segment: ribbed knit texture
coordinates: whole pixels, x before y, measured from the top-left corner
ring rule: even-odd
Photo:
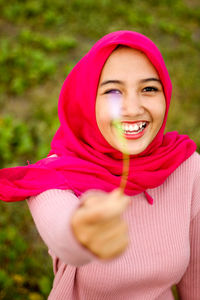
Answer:
[[[154,205],[148,204],[143,193],[132,197],[131,202],[124,214],[124,218],[128,224],[130,241],[128,249],[118,258],[106,262],[97,258],[77,242],[71,230],[70,223],[71,216],[80,203],[79,199],[70,191],[50,190],[29,199],[28,204],[39,233],[48,247],[52,257],[55,276],[53,287],[48,299],[53,300],[151,300],[169,300],[174,299],[170,288],[176,283],[182,300],[200,300],[200,158],[199,154],[195,153],[177,168],[162,185],[154,189],[149,189],[148,193],[154,198]]]

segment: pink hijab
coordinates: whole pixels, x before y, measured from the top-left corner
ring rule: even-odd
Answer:
[[[176,132],[170,132],[164,135],[165,127],[170,103],[172,87],[170,78],[163,59],[160,52],[153,42],[143,35],[135,32],[127,31],[117,31],[109,34],[100,39],[84,57],[80,60],[67,77],[62,87],[59,99],[58,111],[60,126],[51,143],[51,150],[48,157],[34,164],[22,167],[9,168],[0,170],[0,199],[4,201],[20,201],[49,189],[71,189],[78,196],[90,189],[100,189],[108,192],[119,186],[122,169],[122,154],[108,144],[98,129],[95,116],[95,101],[99,78],[103,67],[108,57],[119,44],[128,46],[143,51],[155,67],[161,80],[164,90],[166,101],[166,114],[161,129],[150,145],[143,152],[138,155],[131,156],[129,176],[125,193],[129,195],[135,195],[144,192],[149,203],[153,204],[153,200],[146,189],[156,188],[161,185],[178,166],[193,154],[196,149],[196,145],[188,136],[180,135]],[[58,156],[50,157],[53,153]]]

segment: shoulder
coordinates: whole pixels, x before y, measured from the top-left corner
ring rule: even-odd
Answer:
[[[191,203],[191,219],[193,219],[197,214],[200,210],[200,154],[196,152],[195,151],[185,162],[185,164],[183,164],[183,170],[185,174],[185,176],[183,177],[187,178],[187,182],[185,183],[189,186],[190,184],[188,183],[191,183],[191,198],[192,196]]]
[[[200,177],[200,154],[197,152],[195,152],[187,159],[178,167],[178,171],[183,173],[181,174],[184,175],[184,173],[190,174],[191,178],[193,178]]]
[[[200,154],[196,152],[195,152],[177,167],[170,175],[167,179],[168,184],[169,182],[173,185],[182,186],[184,186],[184,188],[191,191],[195,182],[199,182],[199,187],[200,185]]]
[[[27,200],[28,205],[31,212],[36,211],[40,212],[42,209],[50,211],[51,210],[65,209],[70,207],[69,206],[73,203],[78,203],[79,201],[77,197],[75,195],[72,190],[51,189],[49,189],[37,195],[29,197]]]
[[[199,186],[200,189],[200,155],[198,152],[194,152],[191,156],[182,163],[175,171],[175,176],[179,177],[181,180],[181,181],[185,183],[186,187],[190,188],[193,190],[195,186]]]
[[[167,179],[164,186],[167,191],[168,195],[170,190],[176,198],[179,203],[184,206],[184,202],[185,203],[187,210],[190,211],[190,219],[191,221],[200,210],[200,153],[194,152],[190,157],[180,164],[178,168],[174,170]]]
[[[188,160],[189,161],[194,163],[198,162],[198,165],[197,165],[199,168],[200,170],[200,154],[199,153],[195,151],[186,161]]]

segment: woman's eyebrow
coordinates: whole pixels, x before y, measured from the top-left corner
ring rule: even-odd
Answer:
[[[153,78],[148,78],[142,79],[138,82],[144,83],[150,81],[156,81],[160,83],[161,83],[161,80],[157,78],[151,77]]]
[[[104,86],[104,85],[112,83],[119,84],[123,84],[123,81],[117,80],[107,80],[103,81],[100,85],[100,86]]]
[[[103,81],[100,85],[100,87],[101,87],[107,84],[114,84],[112,83],[117,84],[122,84],[120,85],[124,84],[124,82],[120,80],[107,80]],[[150,77],[152,78],[147,78],[139,80],[140,83],[143,83],[151,81],[155,81],[160,83],[161,85],[161,80],[158,78]]]

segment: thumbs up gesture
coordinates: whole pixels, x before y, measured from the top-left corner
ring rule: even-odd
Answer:
[[[78,241],[98,257],[102,259],[111,259],[124,252],[128,244],[128,228],[122,217],[122,215],[128,205],[130,198],[122,193],[120,189],[115,189],[113,192],[107,193],[100,191],[94,191],[83,193],[83,204],[77,209],[72,217],[71,223],[74,234]]]

